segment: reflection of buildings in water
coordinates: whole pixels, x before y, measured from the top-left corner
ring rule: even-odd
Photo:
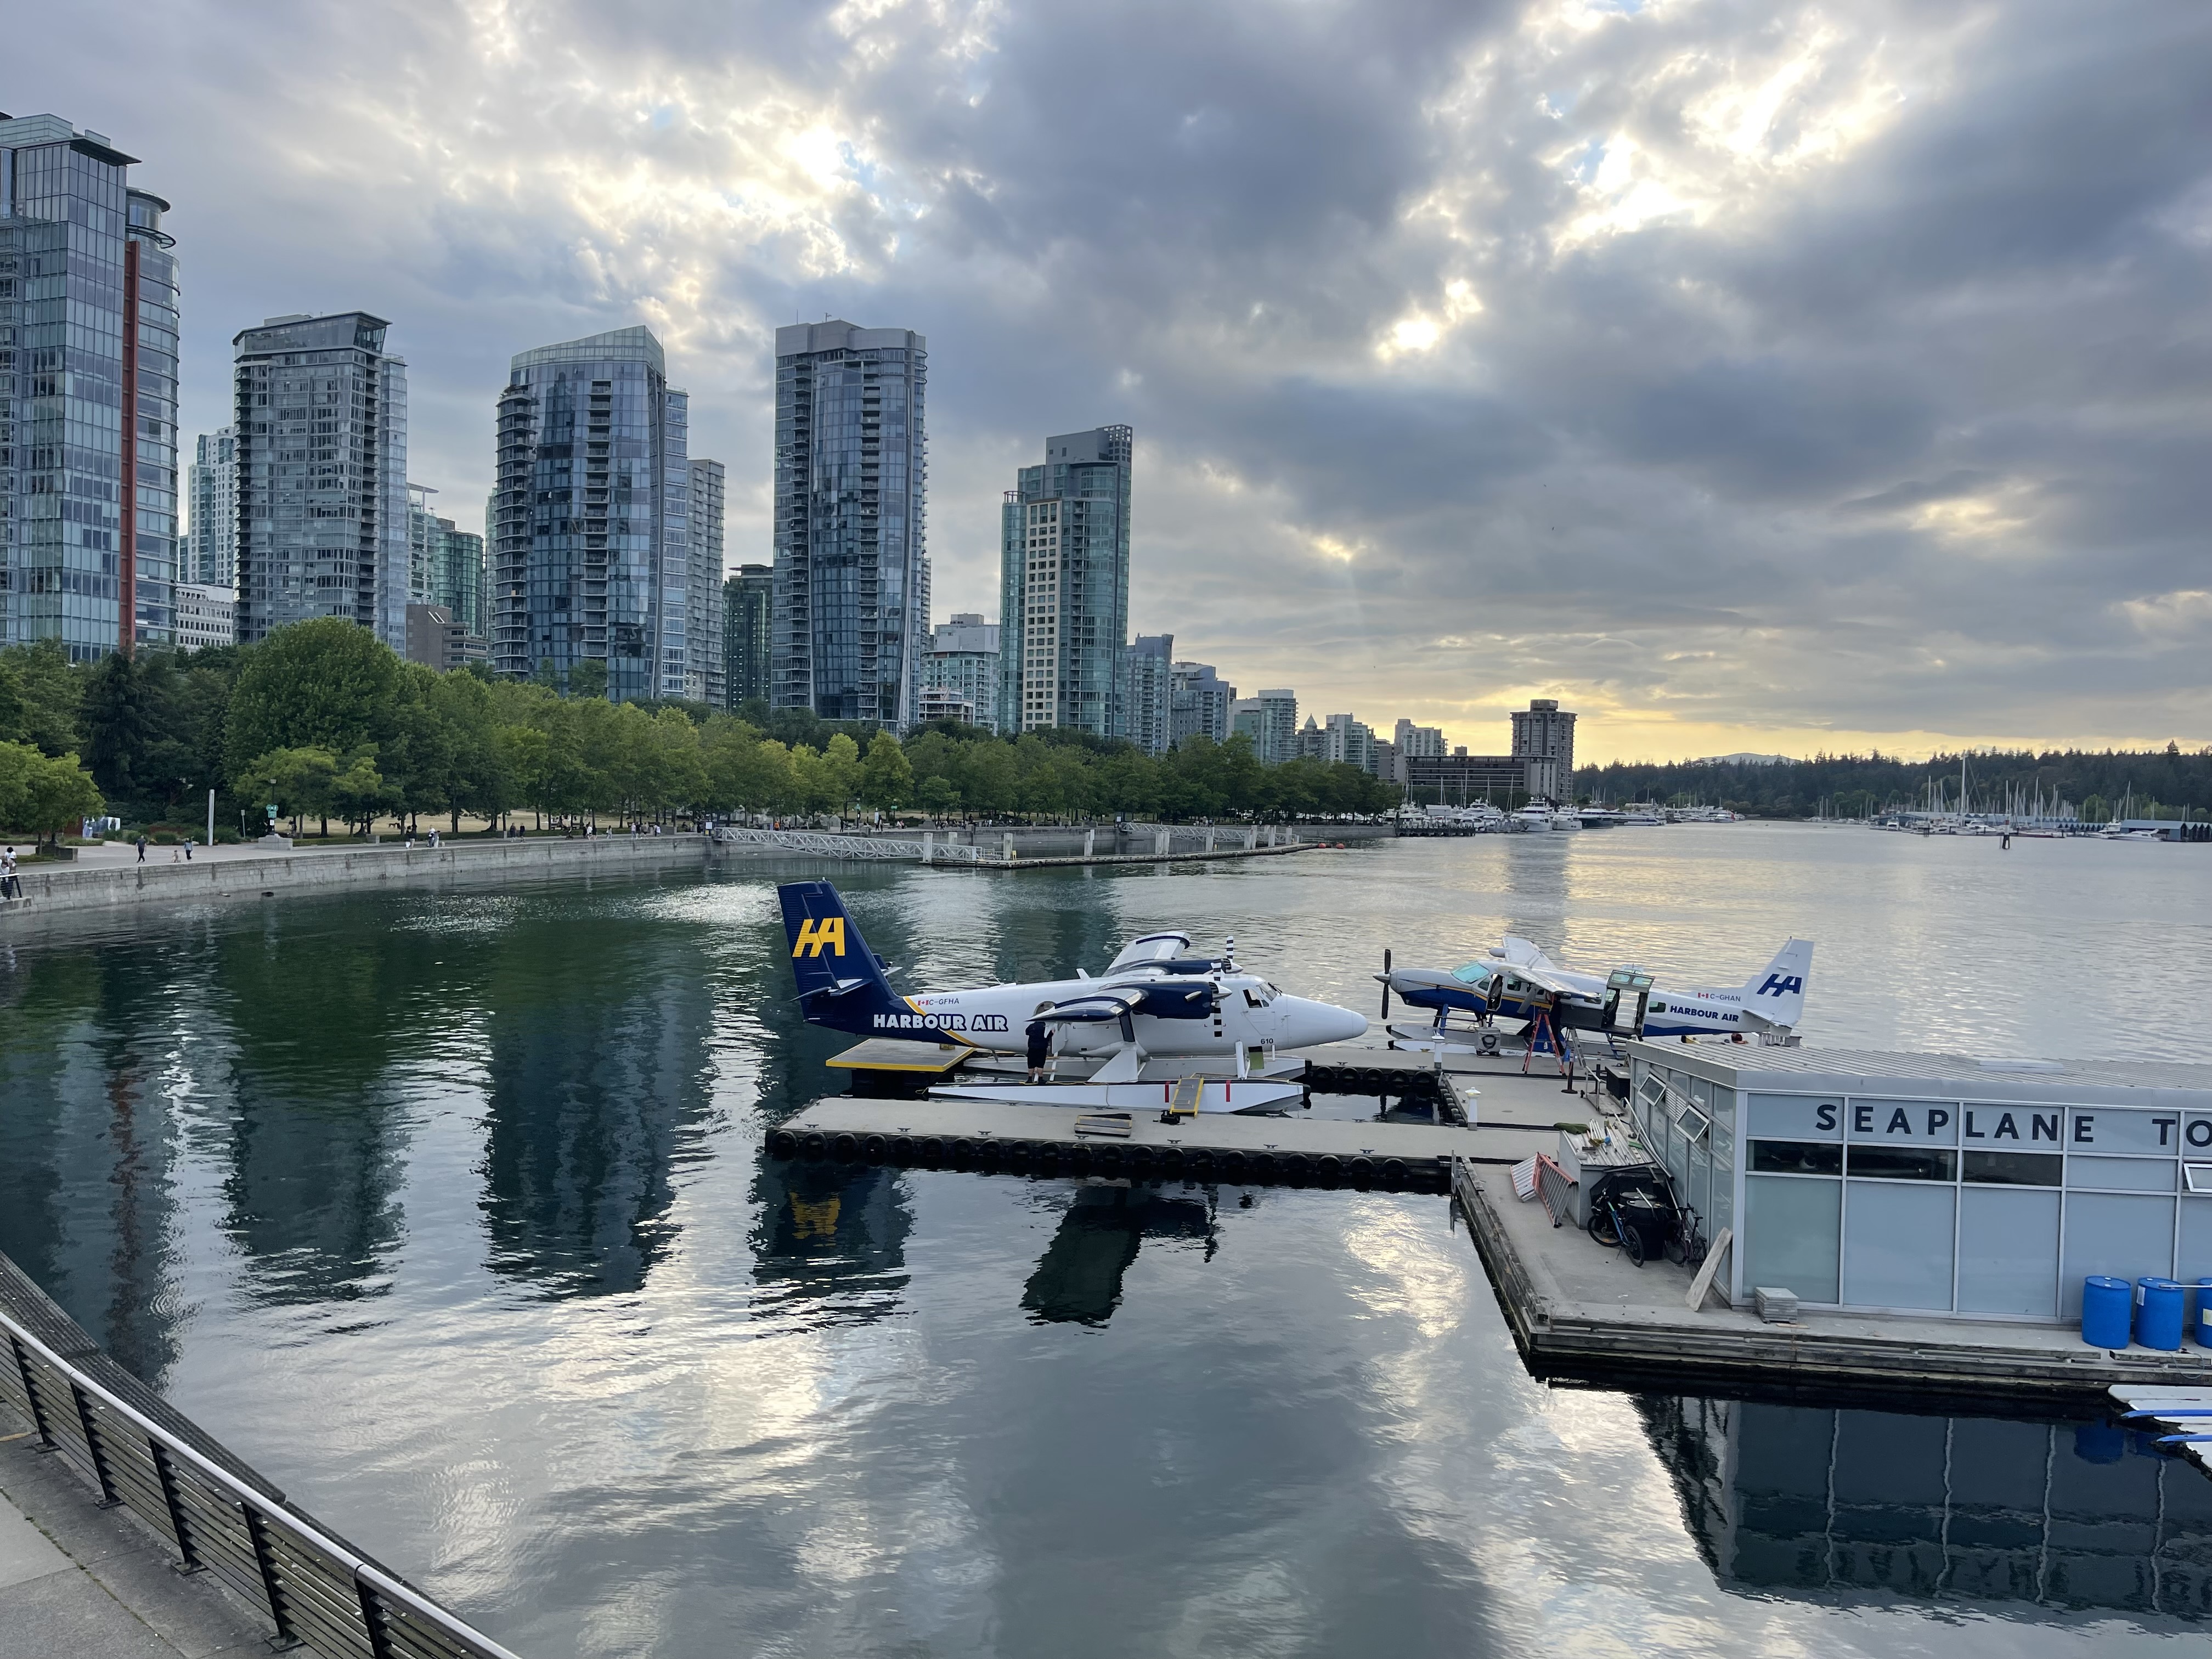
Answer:
[[[614,975],[577,975],[561,965],[532,967],[516,960],[507,966],[528,981],[489,999],[490,1059],[483,1203],[494,1272],[531,1280],[555,1297],[635,1291],[671,1248],[672,1166],[708,1107],[708,1072],[714,1000],[705,975],[681,959],[649,981],[624,982]]]
[[[171,1269],[176,1237],[175,1192],[179,1147],[158,1084],[160,1069],[106,1036],[114,1027],[58,1019],[50,1024],[15,1024],[0,1062],[0,1248],[88,1331],[117,1361],[158,1388],[177,1351]],[[91,975],[83,988],[94,1002],[106,1001],[113,975]],[[71,1011],[97,1018],[96,1006]]]
[[[908,1281],[902,1249],[912,1224],[897,1170],[882,1166],[834,1164],[763,1159],[756,1182],[759,1220],[754,1237],[756,1281],[797,1297],[833,1300],[839,1318],[863,1323],[895,1310]]]
[[[1209,1261],[1217,1247],[1213,1217],[1207,1199],[1170,1194],[1156,1185],[1097,1181],[1078,1187],[1053,1238],[1024,1288],[1021,1305],[1037,1322],[1104,1325],[1120,1304],[1124,1276],[1146,1237],[1202,1240]]]
[[[247,1256],[255,1297],[283,1304],[379,1295],[384,1287],[383,1257],[400,1241],[404,1220],[398,1199],[406,1137],[398,1115],[377,1088],[404,1039],[406,991],[431,966],[428,942],[416,936],[360,930],[328,937],[329,912],[299,919],[296,939],[278,910],[265,910],[260,928],[217,935],[206,1018],[227,1042],[228,1074],[216,1088],[228,1097],[225,1230]]]
[[[1723,1588],[1764,1592],[1879,1590],[1914,1597],[1943,1596],[2202,1617],[2212,1613],[2212,1482],[2192,1467],[2148,1450],[2148,1437],[2097,1425],[2050,1424],[1643,1395],[1637,1403],[1702,1553]]]

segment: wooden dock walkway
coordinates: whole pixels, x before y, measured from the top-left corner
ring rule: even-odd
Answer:
[[[1439,1071],[1431,1056],[1375,1044],[1341,1044],[1291,1057],[1319,1106],[1272,1116],[1208,1113],[1163,1124],[1158,1110],[1108,1115],[1067,1107],[936,1098],[919,1091],[945,1069],[935,1045],[900,1044],[877,1039],[831,1061],[852,1072],[859,1093],[820,1099],[769,1133],[769,1150],[779,1156],[932,1167],[983,1169],[1054,1175],[1110,1172],[1270,1184],[1449,1192],[1451,1161],[1505,1166],[1553,1145],[1559,1122],[1587,1121],[1595,1109],[1589,1096],[1565,1094],[1559,1076],[1523,1075],[1502,1062],[1478,1071]],[[890,1079],[897,1085],[896,1097],[871,1097],[863,1085]],[[888,1070],[869,1079],[863,1049]]]

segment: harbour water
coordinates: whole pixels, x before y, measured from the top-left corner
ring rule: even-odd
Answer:
[[[0,955],[0,1244],[121,1358],[307,1507],[525,1655],[1759,1652],[2081,1655],[2149,1650],[2212,1620],[2212,1482],[2097,1425],[1545,1388],[1523,1372],[1474,1254],[1440,1197],[1226,1188],[1124,1188],[938,1172],[785,1165],[763,1154],[765,1131],[828,1086],[820,1062],[842,1043],[796,1022],[769,866],[708,878],[293,899],[265,905],[98,918]],[[2212,862],[2199,848],[1914,838],[1742,823],[1407,843],[1242,864],[978,874],[919,869],[836,872],[873,944],[916,988],[1102,966],[1125,935],[1181,925],[1297,990],[1372,1010],[1380,957],[1456,963],[1512,928],[1578,968],[1638,959],[1674,981],[1740,981],[1792,932],[1818,939],[1807,1040],[1889,1048],[2211,1060]]]

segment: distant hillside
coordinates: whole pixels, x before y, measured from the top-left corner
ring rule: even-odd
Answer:
[[[1955,754],[1923,762],[1907,762],[1876,754],[1815,757],[1808,760],[1749,754],[1669,763],[1617,763],[1576,769],[1576,794],[1613,803],[1652,799],[1667,804],[1707,803],[1764,817],[1816,817],[1824,805],[1832,816],[1859,816],[1892,805],[1912,806],[1923,799],[1929,779],[1946,781],[1954,804],[1960,760]],[[2212,817],[2212,748],[2187,753],[2171,744],[2166,749],[2143,751],[2062,751],[1970,754],[1966,760],[1975,811],[2001,808],[2007,787],[2059,795],[2093,819],[2113,816],[2131,788],[2137,815]]]

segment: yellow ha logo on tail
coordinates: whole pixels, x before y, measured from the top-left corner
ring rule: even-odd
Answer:
[[[793,957],[812,955],[817,957],[826,951],[842,957],[845,954],[844,924],[842,916],[833,916],[817,921],[810,920],[802,921],[792,954]]]

